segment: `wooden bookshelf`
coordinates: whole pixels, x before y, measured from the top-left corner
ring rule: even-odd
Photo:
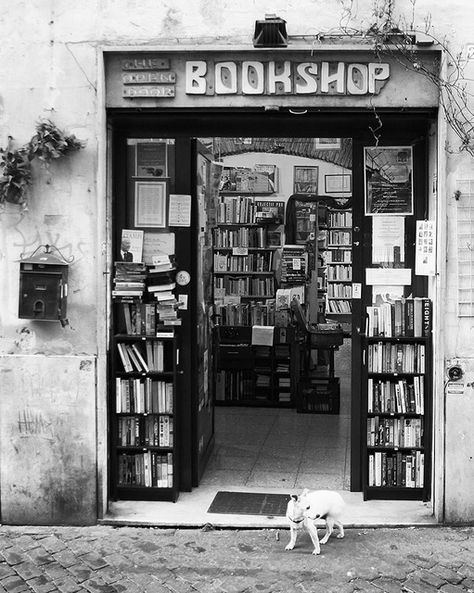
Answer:
[[[352,210],[338,211],[328,209],[327,245],[325,249],[326,253],[326,303],[325,312],[328,317],[340,317],[349,318],[352,314]]]
[[[153,295],[157,284],[168,286],[170,271],[149,273],[149,268],[141,264],[140,273],[134,276],[142,278],[142,295],[131,297],[115,293],[113,300],[113,333],[111,341],[111,364],[110,399],[111,421],[110,442],[112,498],[119,499],[176,501],[178,497],[178,457],[177,452],[178,426],[176,412],[178,362],[179,358],[178,345],[179,319],[168,319],[175,325],[167,325],[160,315],[173,315],[163,311],[161,303]],[[168,302],[174,299],[170,290]]]
[[[364,499],[409,499],[428,500],[430,495],[431,389],[430,377],[431,371],[431,306],[428,299],[418,299],[420,306],[414,317],[420,316],[420,320],[408,316],[406,304],[416,299],[405,299],[403,319],[399,327],[398,305],[395,314],[395,303],[381,307],[371,307],[371,317],[367,319],[366,333],[363,337],[363,400],[362,429],[366,434],[363,444],[363,487]]]
[[[257,208],[254,197],[242,195],[231,197],[226,193],[221,193],[217,216],[217,223],[213,231],[213,288],[215,316],[219,325],[273,325],[275,312],[275,282],[274,261],[276,246],[269,244],[269,234],[278,222],[273,225],[270,219],[258,222],[257,217],[260,212]]]

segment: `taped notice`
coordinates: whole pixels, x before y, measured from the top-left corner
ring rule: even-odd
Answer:
[[[169,199],[169,208],[168,225],[178,227],[189,227],[191,224],[191,195],[183,194],[170,194]]]
[[[366,283],[369,285],[401,285],[405,286],[411,284],[412,270],[403,268],[366,268]]]

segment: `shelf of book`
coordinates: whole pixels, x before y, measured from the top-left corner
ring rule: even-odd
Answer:
[[[346,319],[352,315],[352,210],[341,211],[329,210],[328,216],[327,239],[324,252],[324,262],[326,269],[326,284],[327,288],[325,304],[325,314],[329,317],[337,317],[344,316]]]
[[[167,500],[174,501],[178,498],[176,441],[178,428],[175,414],[178,365],[178,328],[180,320],[177,314],[178,305],[174,293],[174,266],[169,262],[160,269],[142,264],[116,262],[115,288],[113,296],[113,335],[111,341],[111,469],[111,492],[115,499]],[[133,277],[137,282],[142,282],[141,295],[135,295],[131,298],[124,295],[125,284]],[[158,295],[165,295],[161,302]]]
[[[118,353],[113,370],[115,378],[114,404],[115,412],[112,427],[112,450],[114,474],[113,489],[116,498],[128,498],[148,500],[176,500],[179,492],[175,483],[176,469],[176,457],[175,450],[176,428],[175,416],[176,402],[177,343],[176,328],[167,331],[167,337],[118,335],[114,336],[112,343]]]
[[[294,407],[299,372],[299,346],[293,328],[275,328],[275,337],[273,345],[252,345],[250,327],[216,327],[216,346],[216,405],[270,406],[277,407]]]
[[[267,217],[257,222],[256,217],[267,214],[258,208],[253,198],[240,196],[230,200],[222,196],[218,213],[218,221],[213,231],[213,286],[214,312],[220,325],[271,325],[274,321],[275,303],[275,285],[274,256],[278,245],[272,244],[274,240],[271,229],[272,217]],[[269,210],[269,214],[282,216],[278,205],[278,212]]]
[[[393,302],[367,308],[366,334],[362,336],[363,350],[363,428],[366,432],[363,449],[363,487],[364,499],[378,498],[389,499],[409,499],[428,500],[430,492],[431,404],[431,304],[428,299],[418,299],[415,307],[407,306],[407,300],[414,303],[415,299],[404,299],[404,321],[400,321],[400,305]]]

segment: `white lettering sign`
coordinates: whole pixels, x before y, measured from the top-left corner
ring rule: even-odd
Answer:
[[[265,85],[264,82],[264,68],[263,63],[255,61],[244,61],[242,64],[242,94],[263,94]]]
[[[233,94],[237,93],[237,66],[235,62],[222,62],[215,64],[215,90],[216,94]]]
[[[277,73],[277,63],[274,61],[270,61],[268,64],[268,94],[275,94],[277,91],[277,84],[280,82],[283,88],[283,92],[290,93],[292,88],[292,82],[290,78],[291,74],[291,63],[288,61],[283,62],[283,69],[281,73]]]
[[[186,61],[185,76],[185,92],[189,95],[266,95],[284,94],[307,95],[357,95],[378,94],[390,75],[389,63],[380,63],[312,62],[295,63],[289,60],[281,61],[237,61],[209,62],[202,60]]]
[[[206,81],[205,77],[207,70],[207,63],[203,61],[186,61],[186,94],[206,94]]]

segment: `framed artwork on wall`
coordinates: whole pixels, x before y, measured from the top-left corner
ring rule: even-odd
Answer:
[[[320,150],[339,150],[341,147],[341,138],[315,138],[315,149]]]
[[[302,194],[318,194],[319,167],[315,166],[294,166],[294,188],[292,192]]]
[[[331,174],[329,175],[325,175],[325,193],[349,193],[352,191],[351,184],[351,174]]]
[[[168,192],[168,180],[140,180],[135,182],[134,222],[134,226],[141,227],[166,228],[166,212]]]

